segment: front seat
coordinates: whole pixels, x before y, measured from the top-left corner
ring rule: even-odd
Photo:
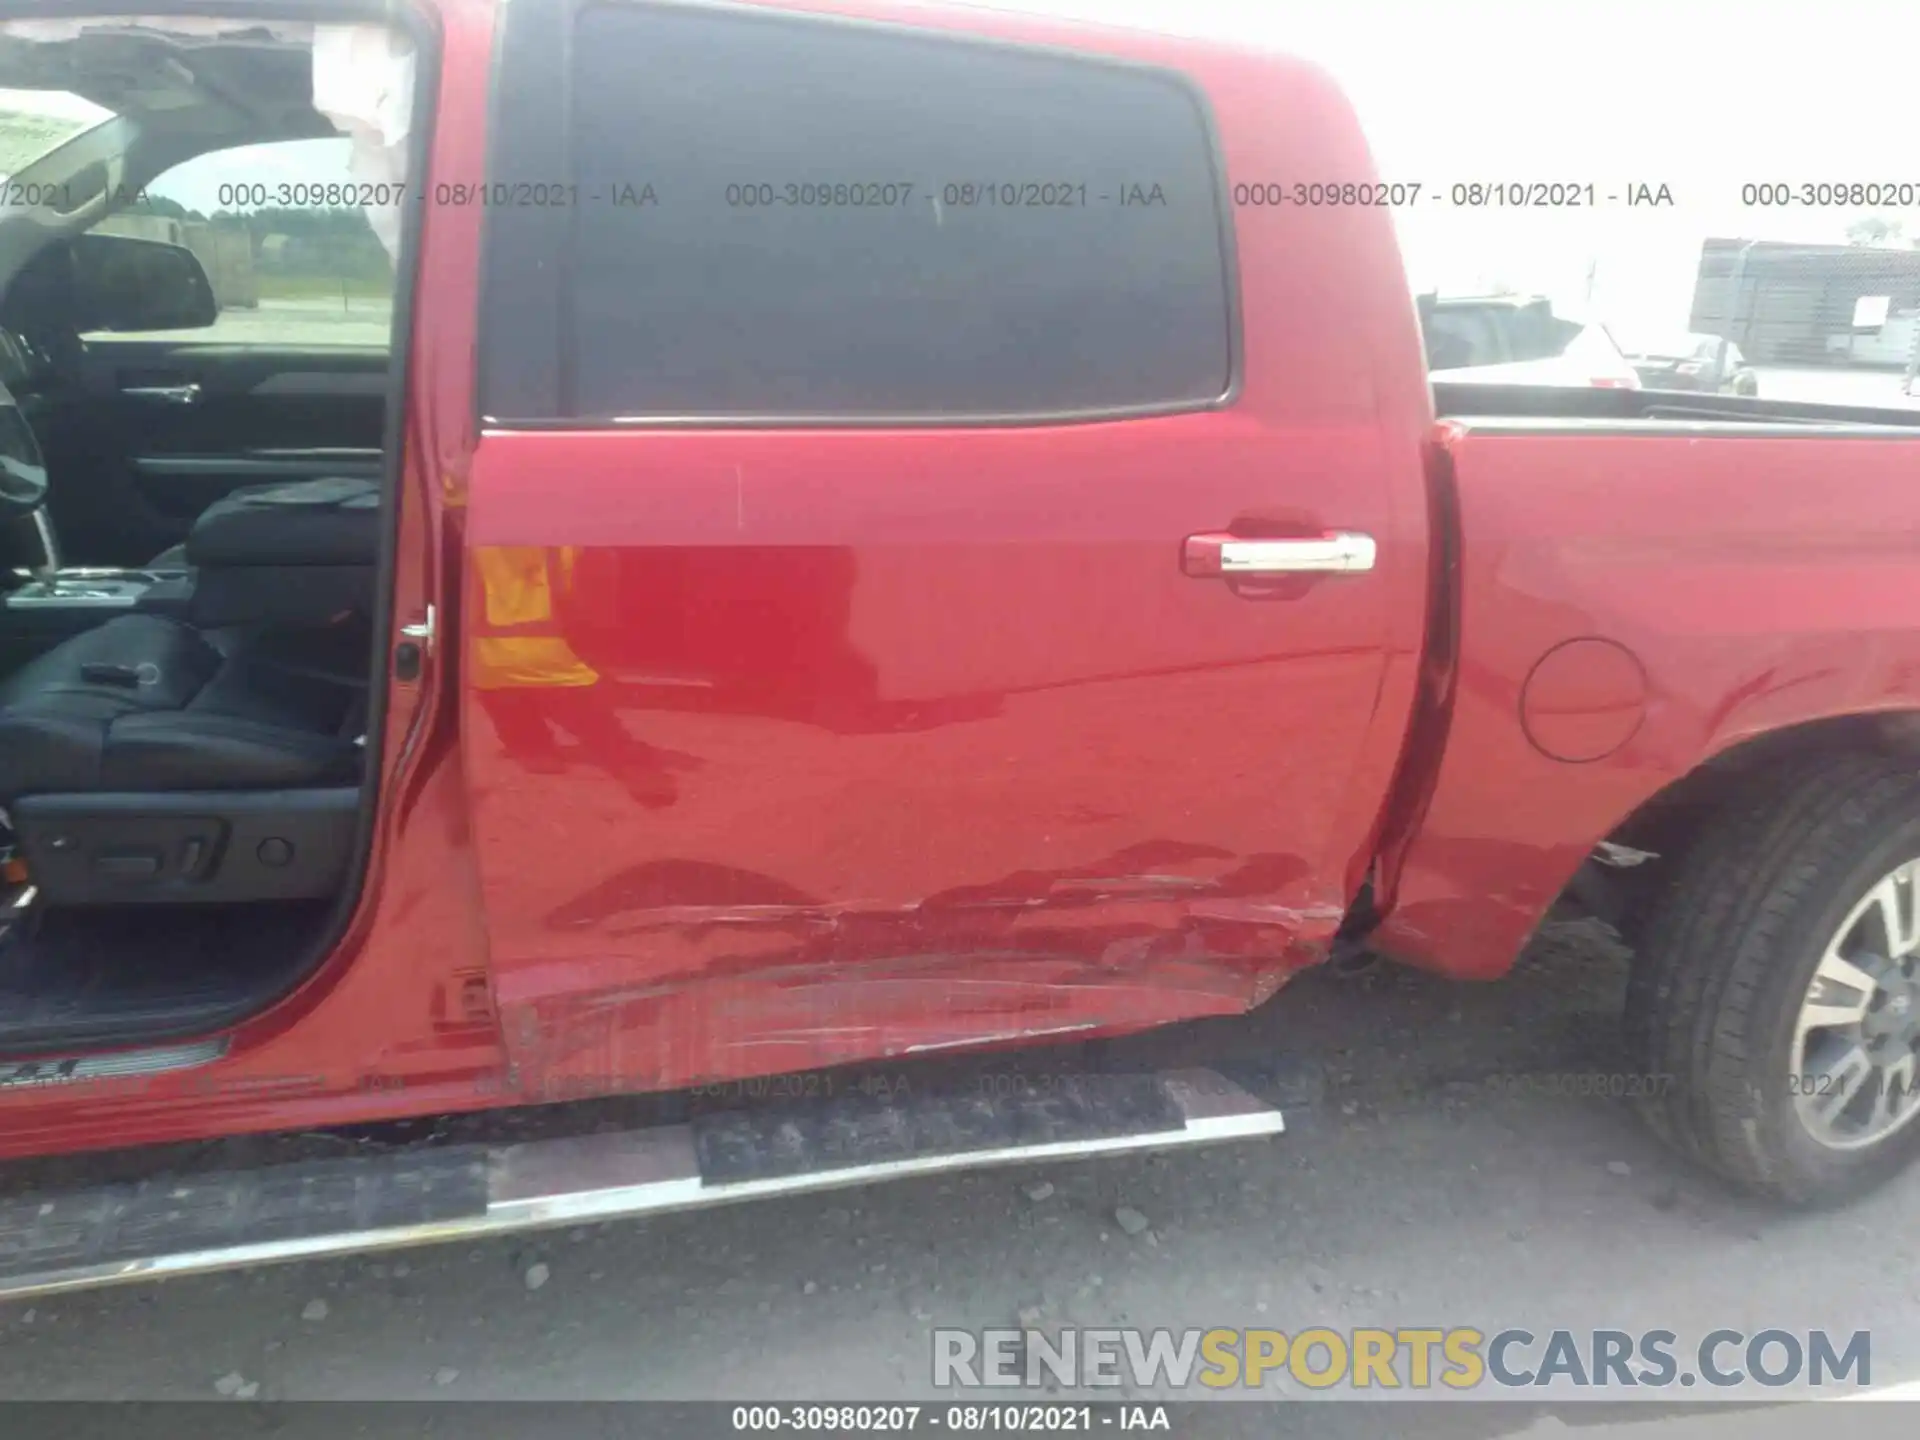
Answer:
[[[203,632],[164,616],[132,613],[85,632],[30,662],[0,685],[0,806],[34,793],[270,788],[327,784],[357,776],[357,739],[356,690],[250,657],[239,636]]]
[[[357,805],[365,718],[362,687],[285,665],[257,652],[244,632],[204,632],[165,616],[135,613],[77,635],[0,682],[0,805],[10,815],[34,881],[52,903],[246,900],[330,894],[345,867]]]

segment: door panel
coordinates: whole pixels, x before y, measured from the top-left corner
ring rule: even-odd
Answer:
[[[378,474],[389,363],[384,349],[242,345],[132,339],[89,340],[77,387],[42,401],[33,417],[53,477],[50,507],[72,563],[137,565],[184,538],[194,519],[208,505],[238,486],[324,474]]]
[[[1396,515],[1381,437],[1366,423],[1287,432],[1230,412],[1081,426],[957,433],[487,434],[473,469],[466,737],[499,995],[523,1066],[661,1085],[1016,1035],[1131,1026],[1246,1008],[1322,947],[1339,921],[1407,712],[1404,689],[1383,685],[1425,571],[1424,532]],[[1255,537],[1365,531],[1381,541],[1375,570],[1250,588],[1182,573],[1182,538],[1224,528]],[[530,647],[517,665],[489,647],[518,633]],[[551,605],[518,605],[536,572]]]
[[[982,11],[920,12],[865,0],[830,18],[784,7],[591,6],[516,0],[502,34],[489,179],[569,182],[580,204],[488,209],[477,386],[484,431],[459,481],[466,566],[458,619],[464,755],[503,1033],[526,1086],[557,1091],[665,1087],[929,1049],[1128,1028],[1249,1007],[1326,949],[1362,878],[1410,720],[1431,573],[1423,456],[1433,413],[1390,213],[1377,205],[1234,205],[1242,181],[1375,179],[1352,112],[1324,74],[1275,56]],[[1254,541],[1306,541],[1345,532],[1375,541],[1373,569],[1351,574],[1224,575]]]

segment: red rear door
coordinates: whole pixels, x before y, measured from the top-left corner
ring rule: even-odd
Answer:
[[[515,2],[494,165],[528,202],[490,210],[482,401],[487,419],[471,476],[465,649],[466,739],[499,995],[522,1067],[587,1088],[674,1084],[1006,1037],[1127,1026],[1246,1007],[1325,944],[1349,901],[1408,718],[1427,567],[1418,446],[1425,402],[1416,335],[1383,210],[1233,206],[1233,179],[1296,173],[1310,143],[1324,170],[1368,177],[1349,116],[1317,77],[1289,66],[1178,49],[1168,70],[1120,55],[767,10]]]

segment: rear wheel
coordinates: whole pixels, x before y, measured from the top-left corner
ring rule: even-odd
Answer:
[[[1850,755],[1803,763],[1730,804],[1694,846],[1650,917],[1628,997],[1628,1035],[1652,1081],[1645,1109],[1656,1130],[1698,1160],[1739,1184],[1793,1203],[1814,1205],[1847,1200],[1889,1177],[1920,1150],[1920,777],[1912,764],[1886,757]]]

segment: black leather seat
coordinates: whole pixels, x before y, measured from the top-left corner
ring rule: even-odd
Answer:
[[[294,788],[355,782],[359,771],[360,689],[276,663],[254,650],[241,635],[204,632],[160,615],[131,614],[74,637],[0,682],[0,806],[26,795]]]
[[[323,477],[315,479],[241,487],[216,502],[199,517],[188,540],[159,554],[147,568],[176,571],[197,566],[310,566],[371,567],[376,561],[381,486],[374,480]]]
[[[377,552],[380,488],[376,481],[346,478],[319,478],[302,481],[246,487],[221,498],[199,516],[181,554],[194,566],[372,566]]]
[[[382,512],[380,485],[375,481],[344,478],[319,478],[239,489],[201,513],[175,564],[168,551],[154,565],[185,573],[154,588],[141,606],[188,620],[201,628],[264,623],[300,627],[325,627],[344,615],[370,616],[373,607]]]
[[[200,516],[182,554],[186,573],[150,587],[132,612],[71,638],[0,681],[0,804],[33,881],[47,905],[212,904],[319,898],[335,894],[350,872],[362,810],[362,769],[380,497],[372,481],[317,480],[236,491]]]

